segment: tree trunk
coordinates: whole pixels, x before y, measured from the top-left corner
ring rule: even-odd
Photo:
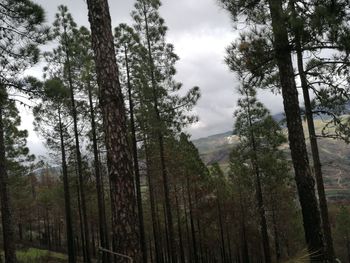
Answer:
[[[323,232],[325,243],[325,258],[331,262],[335,261],[335,255],[332,236],[331,228],[329,220],[328,211],[328,206],[325,192],[320,158],[318,145],[313,117],[312,107],[309,92],[309,87],[306,74],[304,69],[303,58],[303,54],[301,45],[301,41],[300,32],[297,30],[295,30],[295,44],[297,55],[297,60],[299,75],[303,92],[304,101],[305,107],[305,113],[307,121],[308,127],[309,137],[311,148],[315,176],[320,209]],[[296,18],[296,14],[294,4],[292,2],[293,13]]]
[[[198,262],[203,262],[203,256],[204,258],[203,252],[203,248],[202,243],[203,245],[202,234],[201,227],[199,218],[197,216],[196,225],[197,223],[198,237],[198,241],[199,251]],[[203,232],[205,231],[204,229]]]
[[[188,220],[188,215],[186,201],[186,197],[185,186],[183,186],[182,189],[182,194],[184,206],[185,221],[186,231],[188,245],[187,250],[188,248],[188,260],[191,261],[192,261],[193,254],[192,251],[192,247],[193,243],[191,241],[190,228]]]
[[[289,137],[289,141],[294,168],[297,187],[302,210],[306,241],[310,253],[312,253],[312,259],[321,261],[324,259],[323,252],[323,246],[320,221],[320,214],[318,208],[314,185],[314,180],[311,174],[305,141],[300,113],[298,94],[295,81],[288,36],[285,18],[283,12],[281,0],[269,0],[269,6],[272,19],[272,26],[274,37],[275,54],[279,71],[280,81],[281,85]]]
[[[166,206],[164,202],[163,203],[163,207],[162,205],[164,217],[165,239],[166,241],[166,257],[169,263],[170,262],[172,261],[172,257],[170,244],[168,228],[168,222],[167,217]]]
[[[98,206],[99,227],[99,231],[100,243],[101,247],[105,249],[109,249],[109,239],[107,227],[107,222],[106,218],[105,207],[104,190],[102,184],[102,178],[100,170],[100,162],[99,158],[98,145],[96,131],[95,114],[93,102],[92,97],[92,90],[91,85],[89,80],[88,84],[89,102],[91,123],[92,135],[93,146],[94,160],[94,165],[96,182],[96,186]],[[110,257],[109,253],[103,253],[102,258],[102,263],[110,262]]]
[[[79,220],[80,226],[80,230],[81,244],[82,254],[85,261],[86,258],[85,239],[84,236],[84,229],[82,216],[81,201],[80,196],[80,192],[79,183],[77,179],[76,182],[77,194],[78,210]]]
[[[179,202],[178,197],[178,193],[175,186],[175,197],[176,207],[177,221],[178,229],[179,239],[180,257],[181,263],[185,263],[185,256],[184,252],[183,239],[181,223],[181,218]]]
[[[270,245],[268,233],[267,223],[262,190],[261,180],[261,176],[258,157],[257,147],[255,134],[254,134],[250,104],[248,94],[247,95],[248,107],[248,111],[247,120],[249,124],[250,132],[250,138],[252,149],[252,160],[253,168],[255,173],[255,177],[256,197],[257,201],[260,220],[260,229],[262,238],[262,242],[264,253],[265,263],[270,263],[271,261]]]
[[[275,210],[276,210],[274,206],[273,205],[272,212],[272,221],[274,234],[275,248],[276,258],[276,262],[280,262],[281,258],[281,252],[279,240],[279,236],[277,224],[276,215]]]
[[[4,102],[5,98],[0,97],[0,184],[1,210],[2,222],[5,259],[6,263],[17,263],[16,256],[15,234],[14,231],[14,223],[11,210],[10,196],[8,186],[9,186],[7,169],[6,164],[5,144],[4,137],[3,107]],[[2,89],[0,92],[3,93]]]
[[[173,222],[171,205],[170,196],[169,183],[168,172],[166,167],[164,143],[164,137],[163,133],[161,129],[161,119],[159,110],[158,105],[158,98],[156,92],[156,85],[154,64],[152,52],[152,49],[148,24],[148,17],[145,10],[144,13],[145,25],[147,45],[148,57],[150,65],[150,74],[152,86],[153,98],[155,116],[158,123],[157,124],[156,132],[159,146],[160,161],[161,169],[163,180],[163,184],[165,201],[165,205],[166,215],[168,223],[166,227],[168,232],[169,238],[170,248],[169,253],[171,257],[171,263],[177,263],[176,251],[176,247],[174,235],[174,229]]]
[[[23,227],[22,223],[18,223],[19,240],[22,241],[23,241]],[[20,221],[20,218],[19,219]]]
[[[200,217],[197,216],[196,221],[197,228],[198,234],[197,242],[199,249],[198,258],[198,262],[203,262],[203,241],[205,234],[205,227],[203,230],[203,235],[202,237],[202,233],[200,221]],[[194,206],[197,207],[198,201],[198,192],[196,188],[195,191],[195,201]]]
[[[148,156],[149,153],[147,144],[146,139],[144,139],[145,145],[145,150],[147,169],[147,177],[149,189],[149,195],[151,210],[151,215],[152,225],[153,235],[155,246],[156,262],[159,263],[163,263],[163,256],[161,246],[160,235],[159,226],[157,218],[156,206],[156,202],[154,194],[154,188],[151,176],[150,168],[151,166],[149,155]]]
[[[130,76],[129,61],[128,57],[127,48],[125,48],[125,61],[127,73],[127,80],[128,92],[129,102],[130,122],[132,142],[133,164],[135,176],[137,203],[139,223],[140,235],[140,240],[143,262],[143,263],[147,263],[147,249],[144,224],[143,210],[142,197],[140,177],[140,172],[138,160],[138,155],[137,142],[135,125],[134,112],[134,106],[132,94],[132,90]]]
[[[229,228],[227,224],[226,225],[226,236],[228,251],[228,262],[231,262],[229,263],[233,262],[232,252],[231,241]]]
[[[70,93],[71,105],[71,112],[73,120],[74,133],[75,143],[75,149],[77,165],[77,170],[79,182],[81,203],[83,224],[84,230],[85,246],[85,250],[86,257],[85,259],[87,263],[91,263],[91,259],[89,241],[90,241],[89,236],[89,227],[87,219],[87,211],[86,202],[84,181],[83,174],[82,159],[81,155],[79,138],[78,125],[76,105],[75,100],[71,66],[70,59],[71,54],[70,53],[69,44],[67,38],[66,27],[64,27],[64,35],[66,59],[66,68]]]
[[[97,76],[97,81],[100,88],[100,104],[102,111],[106,141],[108,170],[111,184],[111,193],[112,217],[114,248],[115,252],[123,254],[133,258],[135,262],[140,262],[141,258],[139,240],[139,234],[137,225],[136,202],[132,165],[127,136],[126,117],[125,107],[118,76],[118,71],[113,40],[109,8],[107,0],[87,0],[92,36],[92,44],[95,54],[95,60]]]
[[[74,236],[72,224],[71,209],[69,184],[67,167],[66,158],[66,154],[63,134],[63,130],[61,118],[61,113],[59,108],[58,110],[59,125],[60,137],[61,150],[62,166],[63,181],[64,193],[65,208],[66,230],[67,240],[68,258],[68,262],[70,263],[74,263],[76,262],[74,245]]]
[[[30,220],[29,227],[29,235],[30,233],[29,240],[31,242],[33,242],[33,237],[32,224],[32,220]],[[70,261],[69,263],[71,263]]]
[[[95,234],[94,225],[91,221],[91,228],[90,226],[91,232],[91,236],[92,252],[92,256],[96,258],[96,251],[95,238]]]
[[[347,250],[348,262],[350,262],[350,243],[349,234],[347,230],[346,235],[346,246]]]
[[[243,204],[242,196],[242,192],[240,184],[238,185],[239,189],[239,199],[241,214],[241,229],[242,247],[242,254],[241,252],[242,258],[242,263],[248,263],[250,262],[249,257],[248,244],[246,230],[246,219],[245,212]]]
[[[221,205],[220,200],[217,199],[217,205],[218,213],[219,225],[220,233],[222,256],[222,261],[223,263],[227,262],[226,255],[227,254],[226,251],[224,236],[224,231],[222,213]],[[219,198],[218,196],[217,198]]]
[[[198,253],[196,237],[195,230],[194,220],[193,215],[193,211],[192,196],[190,190],[190,186],[189,177],[188,174],[186,178],[187,182],[187,191],[189,207],[190,222],[191,230],[192,241],[193,251],[194,262],[196,263],[200,262],[198,260]]]

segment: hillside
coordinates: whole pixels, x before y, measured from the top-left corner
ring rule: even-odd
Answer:
[[[323,167],[324,178],[326,190],[329,199],[334,200],[350,200],[350,146],[343,142],[343,141],[325,138],[321,138],[319,141],[320,154]],[[208,165],[217,162],[227,171],[228,167],[229,155],[235,144],[238,143],[238,139],[236,135],[232,135],[232,132],[225,132],[227,133],[218,134],[192,141],[194,142],[199,151],[204,162]],[[314,120],[319,134],[324,124],[321,120]],[[289,149],[287,144],[283,146],[289,157]],[[304,126],[307,142],[308,142],[306,123]],[[308,150],[311,151],[308,143]]]

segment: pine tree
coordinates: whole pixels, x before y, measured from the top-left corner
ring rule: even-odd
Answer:
[[[115,30],[115,40],[117,55],[119,52],[121,59],[118,60],[123,62],[124,67],[119,68],[125,68],[126,74],[127,99],[129,102],[130,128],[133,161],[133,165],[135,176],[138,211],[140,235],[140,241],[143,258],[143,262],[147,263],[147,249],[144,224],[142,199],[140,177],[140,173],[138,153],[136,127],[137,124],[135,118],[134,87],[135,83],[132,78],[133,75],[131,71],[138,67],[137,54],[140,48],[139,40],[133,29],[125,24],[120,24]]]
[[[283,16],[282,1],[269,1],[269,7],[272,19],[272,26],[274,34],[274,42],[275,54],[279,71],[280,79],[286,114],[290,145],[300,200],[302,208],[305,230],[306,239],[310,253],[316,253],[312,257],[319,260],[323,260],[323,245],[320,224],[320,217],[314,187],[314,181],[311,174],[309,164],[300,114],[300,109],[298,103],[298,94],[294,77],[294,74],[290,51],[286,53],[286,50],[290,50],[287,30]]]
[[[105,199],[103,185],[103,178],[100,166],[101,166],[99,155],[100,154],[97,135],[98,131],[98,121],[97,117],[99,112],[96,109],[94,101],[96,90],[96,80],[95,65],[93,59],[93,52],[91,44],[91,35],[87,28],[81,27],[79,30],[77,45],[77,52],[78,60],[81,61],[82,66],[79,79],[81,83],[80,85],[84,87],[88,97],[89,110],[91,126],[91,136],[94,159],[94,166],[96,182],[96,187],[98,203],[100,242],[102,248],[109,249],[109,239],[108,230],[105,207]],[[109,262],[111,258],[109,254],[103,253],[103,262]]]
[[[265,255],[268,248],[269,259],[265,257],[265,261],[272,261],[271,250],[270,246],[264,247],[270,243],[269,231],[274,233],[276,259],[281,260],[281,254],[279,240],[279,228],[277,224],[277,219],[281,214],[283,207],[288,206],[292,206],[294,193],[293,189],[290,185],[289,168],[289,164],[286,160],[283,153],[279,148],[286,140],[282,129],[277,122],[273,120],[267,109],[261,103],[257,101],[254,89],[246,84],[238,90],[243,97],[237,102],[239,107],[235,114],[236,119],[235,126],[235,133],[238,137],[239,143],[232,152],[230,160],[231,168],[231,175],[237,184],[236,188],[238,192],[239,199],[242,204],[243,197],[242,195],[244,187],[254,187],[256,196],[257,211],[260,218],[259,223]],[[244,220],[246,212],[241,207],[240,212],[242,216],[241,224],[243,245],[242,250],[244,260],[249,260],[249,256],[247,252],[246,227]],[[243,179],[250,176],[255,179]],[[271,224],[269,228],[267,227],[269,219]],[[283,194],[284,198],[276,199]],[[266,242],[266,234],[268,238]],[[285,224],[290,223],[286,221]]]
[[[73,123],[75,143],[75,150],[78,176],[79,182],[82,213],[84,238],[84,247],[85,251],[84,256],[87,263],[91,262],[90,241],[89,234],[89,227],[87,219],[86,194],[85,193],[85,180],[84,180],[82,163],[81,148],[79,139],[78,122],[78,115],[76,105],[77,103],[75,97],[76,90],[74,85],[73,74],[74,64],[73,60],[75,45],[74,36],[77,32],[76,25],[66,6],[59,6],[58,9],[59,13],[56,14],[56,19],[54,22],[54,34],[59,42],[59,46],[56,50],[56,55],[61,55],[62,57],[63,76],[67,86],[69,87],[71,101],[70,106]]]
[[[309,136],[315,176],[319,201],[325,245],[325,255],[326,259],[332,262],[335,258],[330,224],[328,214],[328,208],[323,179],[319,150],[315,126],[313,116],[313,109],[309,91],[309,83],[306,72],[304,68],[304,63],[303,46],[310,41],[307,37],[303,27],[300,27],[299,17],[297,16],[294,1],[291,1],[290,5],[293,22],[292,27],[294,35],[294,42],[297,58],[299,76],[301,84],[305,106],[305,115],[307,120]]]
[[[346,256],[349,261],[350,257],[350,232],[349,234],[350,226],[350,214],[348,208],[342,205],[338,213],[336,218],[337,224],[336,231],[340,237],[341,240],[345,246],[346,250]],[[345,262],[345,257],[344,260]]]
[[[112,218],[113,229],[113,245],[115,252],[131,257],[138,263],[140,259],[139,233],[137,227],[136,206],[136,198],[134,188],[132,165],[127,138],[126,115],[125,108],[118,75],[118,69],[115,54],[109,9],[107,0],[91,1],[87,1],[89,12],[89,19],[91,27],[92,41],[95,57],[97,80],[100,90],[100,104],[102,111],[106,141],[108,167],[111,186]]]
[[[44,84],[44,88],[41,96],[42,98],[42,103],[33,108],[33,114],[35,118],[35,123],[34,121],[35,128],[46,140],[49,147],[53,147],[53,149],[60,148],[61,154],[62,174],[64,190],[65,215],[66,223],[66,230],[68,254],[69,263],[73,263],[76,262],[75,248],[74,243],[74,236],[72,220],[71,199],[68,174],[66,147],[68,137],[67,124],[65,120],[68,116],[67,110],[67,106],[69,95],[69,90],[64,85],[61,80],[57,78],[47,80]]]
[[[278,145],[281,144],[283,136],[278,134],[278,128],[268,115],[268,111],[264,108],[262,104],[258,102],[255,97],[255,91],[250,87],[243,84],[243,86],[239,91],[243,98],[238,101],[239,108],[235,113],[236,118],[235,131],[240,138],[241,143],[245,144],[248,149],[249,153],[248,153],[251,165],[256,178],[255,179],[256,195],[260,220],[260,225],[263,245],[265,258],[265,262],[271,262],[270,244],[267,226],[266,210],[264,203],[262,181],[262,172],[259,161],[260,155],[262,155],[264,151],[262,151],[262,144],[266,145],[264,150],[272,150],[276,149],[276,146],[266,139],[267,132],[266,128],[268,127],[269,131],[274,134],[276,142],[272,142]],[[262,138],[264,138],[266,142],[264,144]],[[272,146],[274,149],[267,149]]]
[[[166,139],[171,133],[180,131],[182,127],[188,123],[195,121],[194,117],[183,113],[187,110],[191,109],[198,99],[200,90],[196,87],[190,90],[186,96],[180,97],[177,93],[183,85],[174,81],[173,77],[176,73],[175,64],[178,59],[177,55],[173,51],[174,47],[166,42],[165,38],[167,29],[163,20],[159,14],[160,1],[146,1],[140,0],[135,3],[135,10],[131,13],[135,23],[134,28],[140,39],[141,44],[145,47],[144,53],[140,57],[147,60],[147,68],[142,69],[146,72],[144,83],[143,93],[146,99],[148,111],[150,115],[151,126],[150,137],[158,149],[159,153],[159,160],[163,184],[165,208],[167,224],[166,229],[169,236],[169,252],[172,262],[177,262],[173,220],[171,204],[170,181],[166,162],[165,149]]]
[[[11,205],[8,186],[8,174],[6,164],[6,159],[4,131],[3,120],[4,122],[3,112],[8,99],[7,92],[10,87],[15,87],[24,90],[23,86],[18,84],[18,76],[31,65],[37,62],[39,53],[37,46],[45,42],[45,34],[47,30],[43,27],[44,17],[44,11],[40,6],[28,0],[23,0],[17,1],[7,0],[0,3],[0,32],[1,36],[0,45],[1,50],[0,61],[2,68],[0,72],[0,153],[0,178],[2,219],[5,257],[5,261],[9,263],[16,262],[15,247],[15,241],[11,211]]]
[[[258,3],[253,3],[248,7],[240,3],[236,4],[229,1],[222,1],[227,9],[231,12],[234,17],[241,13],[246,12],[247,16],[246,21],[261,24],[265,24],[269,21],[272,30],[270,34],[273,38],[273,54],[272,59],[274,59],[278,70],[273,80],[281,87],[289,134],[289,141],[296,177],[295,177],[297,184],[303,215],[306,239],[310,253],[314,253],[314,258],[323,259],[323,249],[322,234],[320,226],[320,219],[317,201],[314,189],[314,181],[311,175],[300,113],[301,113],[299,106],[298,96],[291,57],[292,48],[289,43],[288,28],[285,17],[285,12],[280,1],[265,1]]]

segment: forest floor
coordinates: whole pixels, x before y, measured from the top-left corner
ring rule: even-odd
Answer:
[[[68,261],[68,257],[66,254],[54,252],[52,251],[34,248],[30,248],[26,249],[18,250],[16,254],[17,254],[17,258],[19,263],[67,263]],[[3,251],[0,251],[0,263],[3,263],[4,261]],[[78,259],[79,263],[84,261]],[[98,261],[97,260],[93,260],[94,263]]]

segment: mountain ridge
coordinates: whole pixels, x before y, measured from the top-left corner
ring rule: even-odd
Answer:
[[[332,201],[350,201],[350,146],[340,140],[325,138],[319,138],[319,148],[322,165],[325,187],[328,199]],[[239,138],[231,131],[221,133],[212,135],[198,139],[192,141],[197,148],[203,161],[207,165],[211,165],[216,162],[220,164],[224,171],[228,173],[229,167],[229,156],[235,144],[239,143]],[[319,134],[324,126],[324,122],[320,119],[315,119],[316,132]],[[304,124],[304,129],[305,137],[309,154],[311,151],[309,143],[309,138],[305,121]],[[285,144],[282,148],[288,158],[290,159],[289,145]],[[284,128],[286,134],[288,129]],[[309,156],[310,162],[311,163],[312,158]]]

